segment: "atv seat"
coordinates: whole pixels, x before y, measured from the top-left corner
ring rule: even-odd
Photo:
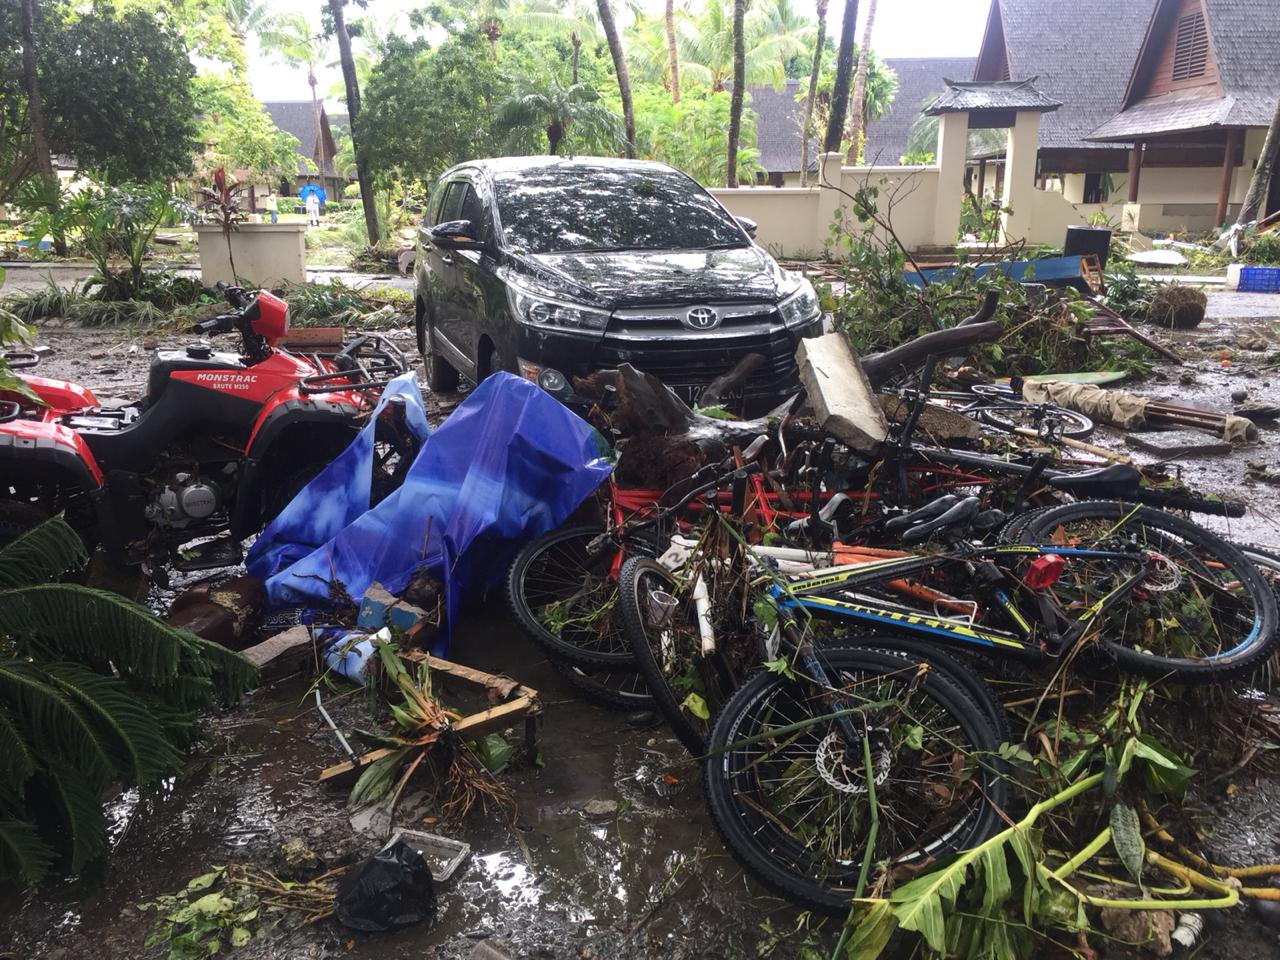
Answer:
[[[1045,478],[1050,486],[1076,496],[1102,499],[1123,497],[1132,494],[1141,484],[1141,474],[1132,466],[1118,463],[1076,473],[1065,473]]]

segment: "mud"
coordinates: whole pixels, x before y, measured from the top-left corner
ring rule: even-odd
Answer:
[[[540,690],[545,706],[535,757],[525,757],[501,777],[517,799],[515,819],[477,814],[456,826],[431,822],[429,805],[411,794],[399,805],[399,821],[471,842],[473,857],[443,889],[437,925],[367,939],[329,923],[261,934],[234,955],[249,958],[468,958],[485,939],[519,958],[607,958],[798,957],[806,944],[829,956],[837,925],[803,915],[747,878],[723,848],[704,813],[699,773],[663,727],[576,700],[541,654],[521,637],[494,594],[464,611],[451,655],[461,662],[512,676]],[[179,888],[214,865],[234,861],[273,862],[285,841],[301,838],[329,867],[356,861],[381,844],[353,833],[342,788],[317,785],[317,771],[344,758],[335,739],[319,719],[302,677],[257,690],[240,706],[209,717],[210,739],[195,753],[184,776],[158,789],[109,799],[114,850],[97,875],[45,886],[19,898],[0,899],[0,957],[156,958],[164,952],[143,945],[154,915],[139,911],[138,904]],[[1228,410],[1230,391],[1246,386],[1253,402],[1280,403],[1280,374],[1263,365],[1275,343],[1280,298],[1225,300],[1211,294],[1211,317],[1200,330],[1166,337],[1198,353],[1184,368],[1163,364],[1140,392]],[[133,399],[144,390],[150,350],[140,335],[50,329],[39,340],[53,348],[37,372],[87,383],[104,402]],[[1225,781],[1214,786],[1215,854],[1232,863],[1280,860],[1279,785],[1241,771],[1229,780],[1239,788],[1228,799]],[[1244,462],[1260,458],[1279,464],[1276,428],[1264,428],[1262,445],[1213,460],[1189,460],[1180,466],[1192,486],[1249,500],[1252,515],[1229,526],[1232,537],[1279,544],[1273,489],[1246,480]],[[1211,917],[1201,956],[1215,958],[1280,956],[1280,941],[1267,916],[1244,908]],[[377,724],[362,692],[324,693],[327,708],[342,730]],[[1236,345],[1244,330],[1269,338],[1269,351],[1245,351]],[[159,610],[193,576],[151,593],[148,602]],[[616,802],[616,813],[597,820],[583,812],[590,801]],[[435,400],[433,420],[443,416],[459,398]],[[1123,449],[1120,433],[1100,430],[1099,441]],[[1227,369],[1215,355],[1225,348],[1237,359]],[[1183,370],[1194,372],[1195,384],[1180,383]]]

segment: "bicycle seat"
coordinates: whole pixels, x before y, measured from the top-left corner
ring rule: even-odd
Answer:
[[[902,532],[918,524],[942,515],[960,502],[960,497],[954,494],[948,494],[937,498],[929,503],[905,514],[889,519],[884,525],[885,533],[894,534]]]
[[[967,527],[979,513],[980,503],[976,495],[961,500],[941,515],[913,526],[902,534],[901,538],[904,544],[913,544],[922,542],[938,531],[957,526]]]
[[[1099,498],[1120,497],[1137,489],[1141,481],[1141,475],[1137,469],[1129,465],[1116,463],[1107,466],[1079,472],[1058,474],[1046,478],[1047,483],[1054,488],[1076,495]]]

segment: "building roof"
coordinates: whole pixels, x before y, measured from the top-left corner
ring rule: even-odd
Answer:
[[[977,61],[975,57],[957,58],[894,58],[885,60],[884,64],[896,73],[898,81],[897,94],[884,115],[868,124],[864,153],[867,162],[875,164],[896,164],[907,151],[911,132],[923,108],[946,89],[945,77],[969,78],[973,74]]]
[[[317,137],[313,103],[309,100],[293,101],[275,101],[263,102],[263,107],[279,129],[295,137],[299,142],[298,152],[300,156],[297,173],[301,176],[314,175],[301,158],[311,159],[313,165],[318,165],[319,142]],[[338,177],[332,162],[335,151],[332,127],[346,127],[348,121],[347,114],[329,113],[321,103],[321,120],[326,142],[324,177]]]
[[[1090,133],[1090,139],[1101,141],[1128,141],[1145,137],[1222,128],[1268,127],[1275,111],[1280,90],[1280,0],[1204,0],[1209,35],[1219,78],[1219,87],[1205,86],[1171,91],[1134,102],[1132,86],[1119,111]],[[1129,75],[1135,77],[1142,65],[1135,56]],[[1158,55],[1160,51],[1150,50],[1144,55]],[[1154,23],[1154,12],[1145,35]]]
[[[801,128],[804,110],[803,101],[797,99],[802,89],[807,89],[805,80],[787,80],[781,90],[768,86],[750,87],[747,106],[756,114],[756,136],[761,165],[768,173],[796,173],[800,171],[801,149]],[[810,170],[817,169],[818,144],[815,137],[810,144]]]
[[[926,115],[937,116],[947,113],[993,111],[1037,112],[1050,113],[1060,108],[1063,104],[1042,94],[1033,83],[1037,78],[1033,77],[1025,80],[983,81],[960,81],[946,80],[946,90],[923,111]]]
[[[1008,59],[1009,76],[1016,78],[1037,76],[1036,87],[1047,96],[1062,103],[1062,108],[1043,117],[1040,133],[1040,148],[1107,148],[1113,145],[1088,142],[1085,138],[1120,109],[1134,65],[1157,0],[993,0],[981,60],[986,60],[987,47],[1002,35]]]

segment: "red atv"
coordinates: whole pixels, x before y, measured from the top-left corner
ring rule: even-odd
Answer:
[[[203,569],[240,562],[240,540],[262,528],[322,467],[342,451],[369,416],[385,381],[407,369],[403,354],[381,336],[359,336],[332,353],[293,353],[280,346],[289,327],[288,304],[269,293],[218,285],[236,311],[197,324],[188,332],[208,334],[240,333],[241,353],[216,352],[206,343],[155,352],[145,398],[121,409],[103,409],[88,389],[66,381],[23,375],[42,405],[16,393],[0,393],[0,544],[45,517],[61,511],[89,544],[100,544],[117,563],[172,563],[180,569]],[[412,436],[390,403],[377,427],[374,499],[397,482],[417,451]],[[178,547],[203,538],[200,546],[179,552]]]

